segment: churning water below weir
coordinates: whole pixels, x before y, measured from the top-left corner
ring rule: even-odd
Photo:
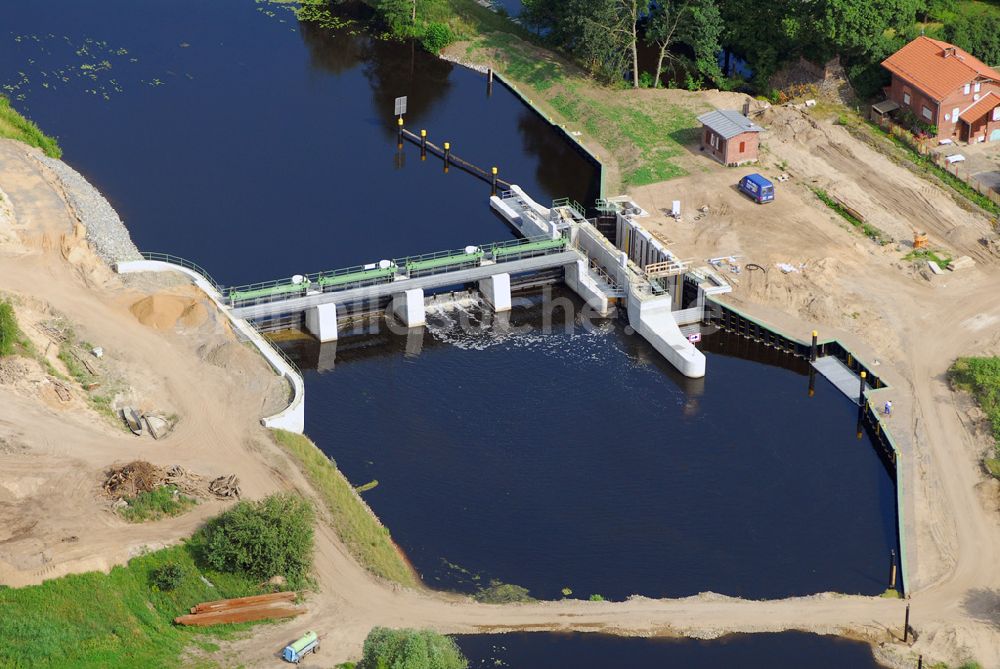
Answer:
[[[644,341],[613,322],[546,333],[540,306],[521,306],[511,317],[518,332],[463,333],[452,324],[458,312],[444,310],[426,331],[403,337],[383,332],[320,347],[312,341],[288,346],[306,366],[308,432],[356,484],[379,480],[365,496],[431,586],[470,591],[493,579],[525,586],[537,597],[575,596],[682,595],[707,590],[754,598],[831,591],[875,593],[885,590],[888,553],[896,544],[893,484],[867,437],[855,438],[855,407],[820,378],[810,399],[804,367],[770,356],[766,365],[748,344],[720,335],[705,338],[709,375],[699,382],[680,378]],[[598,172],[567,140],[499,84],[487,98],[484,77],[402,44],[374,39],[357,26],[339,31],[300,24],[279,4],[248,0],[103,0],[6,3],[0,36],[0,84],[16,105],[59,139],[67,159],[116,205],[141,250],[170,252],[199,263],[228,285],[503,239],[513,233],[487,209],[488,186],[455,169],[445,175],[434,158],[423,162],[412,145],[397,154],[391,113],[394,96],[409,95],[408,126],[452,143],[457,154],[518,183],[540,200],[565,196],[589,203],[597,194]],[[614,666],[695,662],[679,646],[665,644]],[[518,646],[547,658],[544,639],[558,638],[582,658],[592,648],[572,637],[545,636]],[[771,656],[756,638],[734,655],[742,665]],[[777,635],[779,647],[794,648],[796,635]]]

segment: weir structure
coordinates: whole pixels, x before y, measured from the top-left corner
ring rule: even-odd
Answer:
[[[616,242],[612,242],[589,220],[580,205],[563,199],[543,208],[515,185],[491,198],[491,206],[523,236],[511,241],[467,246],[463,249],[396,259],[387,259],[334,271],[300,275],[284,279],[229,288],[222,294],[225,307],[234,318],[248,321],[261,331],[303,327],[323,343],[338,340],[341,322],[384,312],[406,327],[419,327],[425,324],[425,302],[429,295],[459,287],[476,287],[489,307],[500,313],[511,309],[513,290],[560,280],[581,297],[597,317],[605,317],[624,307],[630,326],[684,375],[695,379],[705,375],[705,357],[681,331],[682,324],[701,323],[706,296],[731,290],[723,279],[693,271],[629,216],[619,211],[605,212],[617,222]],[[685,308],[685,292],[692,303]]]

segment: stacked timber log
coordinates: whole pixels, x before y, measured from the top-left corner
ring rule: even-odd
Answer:
[[[173,620],[177,624],[192,626],[202,626],[293,617],[305,613],[306,609],[293,604],[296,595],[294,591],[204,602],[192,607],[189,615],[179,616]]]

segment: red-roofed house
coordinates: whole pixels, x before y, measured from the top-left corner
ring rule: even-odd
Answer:
[[[892,84],[885,90],[888,98],[938,130],[937,138],[951,138],[971,142],[1000,140],[1000,74],[965,51],[948,43],[920,36],[883,61],[882,65],[892,74]]]

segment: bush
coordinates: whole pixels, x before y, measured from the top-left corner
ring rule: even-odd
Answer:
[[[357,665],[357,669],[467,669],[468,662],[452,639],[429,630],[400,629],[396,630],[380,627],[372,629],[364,643],[362,659]]]
[[[12,305],[8,301],[0,302],[0,357],[11,355],[14,351],[15,346],[20,340],[20,332]]]
[[[179,587],[184,577],[184,572],[182,567],[174,562],[168,562],[150,572],[150,578],[152,585],[162,591],[167,592],[172,591]]]
[[[310,503],[301,497],[287,494],[276,494],[256,502],[241,502],[207,525],[204,536],[203,555],[208,564],[219,571],[245,574],[253,578],[265,580],[277,575],[285,577],[292,587],[300,587],[304,582],[312,562],[314,512]]]
[[[430,23],[421,38],[421,43],[426,50],[432,53],[438,53],[454,41],[454,36],[451,30],[447,25],[440,23]]]

